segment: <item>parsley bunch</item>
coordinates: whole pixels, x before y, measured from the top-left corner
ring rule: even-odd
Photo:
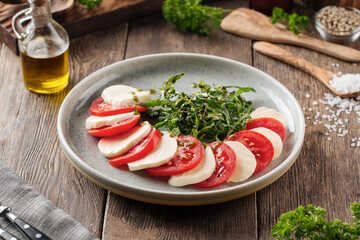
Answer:
[[[306,16],[298,16],[298,14],[294,13],[290,15],[285,12],[282,8],[275,7],[272,12],[272,15],[271,20],[272,24],[275,24],[279,22],[283,22],[287,23],[287,29],[291,31],[296,35],[298,35],[303,29],[307,28],[310,21],[308,17]]]
[[[282,214],[278,223],[273,226],[272,233],[272,237],[276,237],[280,240],[301,239],[320,240],[324,239],[343,240],[355,240],[360,238],[360,202],[351,204],[351,211],[354,219],[354,223],[352,226],[345,222],[343,222],[338,219],[332,221],[328,221],[323,217],[327,212],[323,209],[312,205],[307,205],[307,208],[300,206],[296,209],[287,213]]]
[[[221,8],[212,7],[201,4],[202,0],[165,0],[162,6],[163,15],[166,21],[175,25],[179,30],[184,31],[189,31],[201,34],[202,35],[210,35],[209,27],[215,28],[219,28],[222,20],[223,12],[228,11]]]
[[[83,4],[87,10],[91,9],[95,7],[99,6],[102,1],[103,0],[75,0],[81,4]]]
[[[158,121],[154,128],[160,128],[164,127],[174,135],[191,135],[200,140],[204,138],[209,138],[218,140],[222,140],[232,134],[245,128],[246,123],[250,120],[250,113],[253,109],[250,101],[245,101],[241,96],[242,92],[256,91],[251,88],[245,88],[234,86],[224,87],[226,86],[212,87],[206,84],[202,81],[198,84],[199,90],[190,95],[183,92],[177,92],[173,85],[185,74],[181,74],[170,77],[163,85],[161,89],[160,97],[143,105],[149,108],[145,115],[151,118],[156,118]],[[235,88],[236,91],[229,92],[228,88]]]

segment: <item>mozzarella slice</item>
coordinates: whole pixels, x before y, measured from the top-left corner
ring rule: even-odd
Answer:
[[[206,147],[203,157],[200,163],[194,168],[186,172],[176,175],[171,176],[168,182],[169,182],[170,185],[177,187],[185,186],[186,185],[198,183],[203,181],[209,178],[215,170],[216,165],[215,158],[212,151],[210,147]]]
[[[129,86],[123,85],[113,85],[103,90],[101,96],[104,100],[106,102],[116,106],[132,106],[136,104],[137,104],[145,103],[151,100],[149,92],[137,89]]]
[[[266,117],[270,117],[275,119],[283,123],[284,127],[286,127],[287,123],[287,121],[284,116],[283,116],[277,111],[276,110],[264,107],[260,107],[258,108],[250,114],[250,115],[252,119]]]
[[[126,113],[109,116],[102,117],[96,116],[90,116],[90,117],[86,119],[86,124],[85,122],[86,128],[86,129],[101,128],[99,127],[109,126],[117,123],[131,118],[134,116],[134,112],[128,112],[130,113]]]
[[[256,159],[253,153],[241,143],[240,142],[232,141],[225,141],[227,142],[223,142],[226,144],[234,150],[236,157],[236,162],[234,171],[228,179],[227,182],[240,182],[245,180],[249,178],[254,172],[257,164]]]
[[[160,166],[166,163],[173,158],[176,152],[177,148],[177,142],[175,138],[171,137],[169,133],[165,133],[162,137],[159,145],[157,149],[152,152],[142,159],[139,160],[134,162],[128,163],[128,166],[131,171],[139,170],[147,168],[155,167]]]
[[[101,153],[106,157],[114,157],[122,154],[128,151],[138,143],[145,137],[149,134],[152,128],[150,124],[147,122],[143,122],[139,128],[134,128],[131,130],[125,133],[111,137],[105,137],[100,140],[98,144],[98,148]]]
[[[273,159],[275,159],[280,156],[283,147],[283,143],[279,135],[274,132],[273,131],[266,128],[261,127],[252,129],[251,130],[259,133],[263,135],[270,140],[274,148],[274,154]]]

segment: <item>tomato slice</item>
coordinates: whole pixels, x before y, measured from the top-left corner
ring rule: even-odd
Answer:
[[[128,131],[134,127],[140,118],[140,117],[141,116],[137,115],[131,118],[117,123],[109,126],[105,126],[100,128],[87,129],[86,131],[90,134],[97,137],[109,137],[117,135]]]
[[[230,177],[234,170],[236,162],[236,157],[235,153],[231,147],[227,145],[222,142],[214,142],[209,144],[209,146],[212,150],[215,156],[216,166],[215,170],[211,176],[206,180],[202,182],[193,185],[202,188],[209,188],[214,187],[220,185],[226,181]]]
[[[130,112],[134,110],[136,108],[138,112],[146,112],[147,108],[142,106],[115,106],[109,103],[104,102],[103,98],[99,97],[93,101],[91,106],[90,109],[90,113],[95,116],[109,116],[124,113]]]
[[[161,134],[156,128],[152,128],[152,129],[149,134],[136,145],[131,149],[127,152],[119,156],[114,157],[108,159],[109,164],[113,165],[114,166],[118,166],[139,160],[144,157],[157,148],[160,143],[161,138]]]
[[[165,164],[161,166],[147,169],[146,170],[150,175],[155,176],[163,176],[176,175],[187,171],[197,166],[200,162],[203,156],[204,152],[204,148],[201,142],[197,139],[191,136],[177,136],[178,149],[175,157]]]
[[[238,141],[245,145],[255,156],[257,164],[254,173],[255,174],[265,169],[271,162],[273,158],[274,152],[274,148],[271,142],[263,135],[257,132],[249,130],[244,130],[235,133],[227,138],[225,140],[234,141]]]
[[[276,119],[269,117],[261,117],[263,118],[258,118],[250,120],[246,125],[246,129],[248,130],[260,127],[263,127],[273,131],[279,135],[281,138],[283,142],[286,136],[286,130],[284,126],[281,122]]]

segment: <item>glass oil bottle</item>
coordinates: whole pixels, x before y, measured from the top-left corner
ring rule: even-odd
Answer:
[[[13,29],[19,40],[18,43],[22,66],[22,70],[25,86],[31,91],[39,93],[53,93],[61,90],[67,86],[69,77],[68,59],[69,57],[69,38],[67,33],[62,26],[52,19],[50,7],[50,0],[28,0],[30,4],[30,8],[17,13],[13,18]],[[24,29],[22,24],[30,19],[30,21]]]

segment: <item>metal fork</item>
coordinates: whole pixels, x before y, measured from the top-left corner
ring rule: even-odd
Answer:
[[[1,201],[0,204],[0,216],[6,218],[12,222],[29,240],[51,240],[50,238],[40,231],[16,216],[12,213],[10,208],[1,204]],[[13,239],[9,239],[14,240],[17,238]]]

